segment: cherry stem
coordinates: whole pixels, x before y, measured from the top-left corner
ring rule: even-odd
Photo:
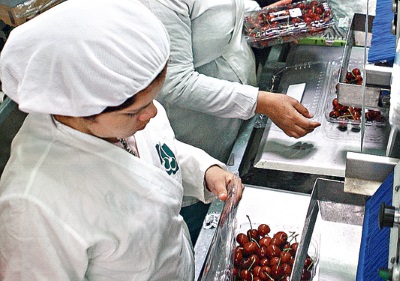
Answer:
[[[296,234],[295,232],[291,232],[294,234],[289,237],[292,239],[289,240],[290,244],[293,240],[293,238],[296,242],[297,240],[297,238],[299,234]]]
[[[307,271],[309,271],[314,264],[314,261],[313,258],[310,264],[307,268]]]
[[[260,244],[253,238],[251,238],[252,241],[256,243],[259,248],[260,248]]]
[[[249,216],[247,215],[245,216],[248,218],[250,225],[250,229],[254,229],[252,227],[252,223]]]
[[[254,258],[251,264],[248,269],[250,271],[256,260]]]
[[[353,113],[350,109],[349,107],[348,111],[350,114],[352,119],[353,117],[354,119],[354,114]]]
[[[265,271],[264,273],[270,280],[274,281],[274,279]]]

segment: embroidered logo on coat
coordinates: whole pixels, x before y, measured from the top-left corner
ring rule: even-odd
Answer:
[[[166,144],[164,144],[161,146],[157,143],[156,147],[160,160],[161,164],[165,167],[166,172],[170,175],[172,174],[176,174],[179,169],[179,167],[174,154]]]

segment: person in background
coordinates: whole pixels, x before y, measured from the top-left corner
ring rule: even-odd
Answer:
[[[321,123],[310,120],[312,116],[305,107],[296,100],[286,95],[262,91],[257,87],[255,58],[252,50],[242,36],[243,19],[245,11],[257,10],[261,8],[256,1],[244,0],[140,0],[162,21],[169,33],[171,42],[171,56],[168,66],[166,82],[158,99],[165,107],[172,126],[176,134],[177,139],[201,148],[224,163],[228,160],[233,146],[243,121],[251,118],[257,113],[265,115],[290,137],[299,138],[313,131]],[[193,242],[195,243],[209,206],[193,198],[184,197],[184,207],[181,213],[188,224]],[[272,5],[289,4],[290,0],[283,0]]]
[[[199,149],[176,140],[164,109],[155,99],[162,87],[170,54],[168,34],[161,22],[144,6],[136,0],[68,0],[54,7],[12,31],[1,54],[0,63],[0,77],[5,94],[16,102],[21,110],[29,114],[12,143],[11,155],[0,181],[0,280],[8,281],[29,280],[119,280],[194,280],[194,261],[193,248],[186,225],[179,213],[184,193],[207,203],[216,198],[227,200],[227,186],[234,183],[240,195],[243,187],[239,178],[226,171],[226,166]]]

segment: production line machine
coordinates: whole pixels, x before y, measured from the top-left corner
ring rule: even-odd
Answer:
[[[379,215],[379,225],[380,229],[385,230],[389,232],[389,240],[387,261],[388,259],[387,267],[381,268],[379,271],[380,276],[385,280],[395,281],[400,280],[400,258],[399,254],[400,250],[400,238],[399,234],[400,220],[400,197],[399,193],[400,187],[400,168],[397,164],[393,173],[393,183],[387,191],[390,195],[389,200],[382,200]],[[392,5],[392,10],[394,13],[394,18],[392,24],[392,33],[396,35],[396,54],[393,67],[392,84],[392,99],[396,104],[391,103],[391,109],[393,111],[391,138],[388,147],[389,152],[399,148],[399,143],[398,139],[399,129],[397,101],[400,93],[399,81],[400,54],[398,40],[400,37],[400,19],[398,15],[400,7],[398,0],[393,0]]]
[[[260,88],[290,95],[300,100],[321,124],[320,128],[298,140],[289,138],[264,116],[258,116],[246,123],[234,146],[228,165],[231,171],[238,171],[246,187],[244,195],[235,212],[230,228],[239,228],[247,214],[257,221],[269,221],[273,223],[294,225],[303,229],[302,238],[318,236],[318,271],[315,280],[400,280],[399,252],[400,198],[398,194],[399,188],[400,169],[398,165],[400,150],[395,102],[400,93],[397,88],[393,89],[392,80],[398,77],[395,69],[399,67],[400,55],[396,54],[394,62],[370,63],[366,58],[371,47],[371,38],[374,34],[373,24],[375,17],[367,14],[354,13],[343,47],[338,47],[302,44],[274,46],[269,50],[259,72]],[[221,250],[218,235],[222,226],[221,221],[216,228],[203,229],[195,246],[196,256],[196,280],[211,280],[208,272],[216,269],[209,264],[214,261],[212,251]],[[334,98],[344,106],[360,108],[363,113],[371,110],[380,112],[382,119],[343,120],[330,118]],[[397,12],[399,2],[394,0],[392,4],[393,20],[390,33],[395,37],[395,50],[399,36]],[[364,81],[360,84],[349,84],[345,74],[355,68],[361,69]],[[224,209],[224,204],[217,201],[212,204],[209,214],[217,214]],[[276,205],[276,201],[285,203],[285,211]],[[295,273],[292,280],[300,280]]]

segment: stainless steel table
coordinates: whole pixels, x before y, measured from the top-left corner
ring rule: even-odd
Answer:
[[[289,138],[274,124],[269,120],[261,140],[254,163],[254,168],[267,169],[342,177],[345,176],[346,153],[350,151],[357,152],[362,152],[379,155],[385,155],[390,129],[389,123],[381,126],[366,126],[363,149],[361,149],[361,134],[360,130],[349,125],[345,131],[339,130],[339,125],[330,121],[328,117],[329,111],[332,110],[331,102],[336,95],[335,90],[337,72],[340,67],[340,56],[343,49],[338,47],[298,46],[290,51],[288,57],[289,65],[282,70],[277,92],[286,93],[290,85],[301,83],[306,83],[304,94],[301,102],[315,115],[313,119],[320,122],[321,126],[306,136],[299,139]],[[363,50],[354,48],[353,60],[357,62],[362,61]],[[311,58],[317,59],[313,62]]]

